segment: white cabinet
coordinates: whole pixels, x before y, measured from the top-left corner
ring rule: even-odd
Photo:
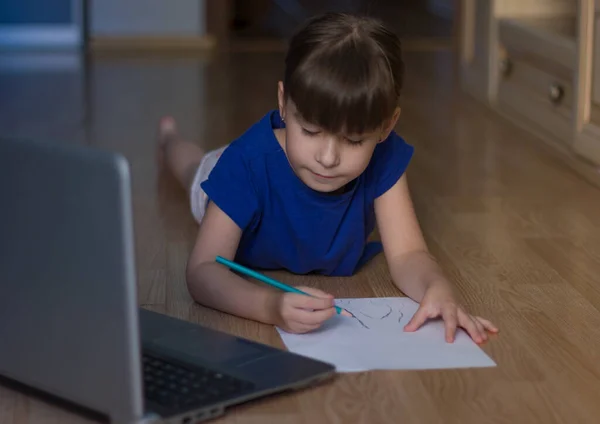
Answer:
[[[494,48],[497,34],[496,27],[497,23],[493,13],[495,4],[495,0],[462,0],[461,5],[461,22],[459,26],[461,30],[460,51],[461,69],[461,79],[464,89],[477,98],[485,102],[493,102],[495,90],[495,80],[497,57],[497,53]]]
[[[500,111],[523,124],[533,131],[564,145],[571,145],[573,138],[574,106],[574,86],[577,63],[576,30],[576,19],[574,15],[561,14],[556,16],[538,18],[524,17],[505,17],[498,20],[498,42],[503,50],[498,77],[496,105]]]
[[[582,10],[580,22],[580,33],[582,40],[580,44],[580,52],[582,57],[580,61],[579,84],[580,84],[578,117],[574,147],[576,153],[595,165],[600,165],[600,31],[600,0],[590,0],[586,1],[580,0]]]
[[[461,46],[461,67],[463,88],[504,116],[571,155],[600,166],[600,25],[600,0],[461,0],[462,33]]]

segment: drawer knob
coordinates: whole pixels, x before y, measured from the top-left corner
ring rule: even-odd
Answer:
[[[508,76],[511,72],[513,66],[511,61],[509,58],[505,58],[500,61],[500,70],[503,76]]]
[[[550,84],[548,92],[549,98],[551,102],[555,103],[559,103],[562,99],[564,95],[564,90],[563,88],[560,84],[556,83],[552,83],[554,84]]]

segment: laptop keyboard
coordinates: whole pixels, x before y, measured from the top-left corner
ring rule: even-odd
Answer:
[[[254,388],[252,383],[206,368],[195,366],[184,366],[144,353],[143,357],[144,385],[145,398],[164,407],[173,408],[201,406],[205,404],[218,402]]]

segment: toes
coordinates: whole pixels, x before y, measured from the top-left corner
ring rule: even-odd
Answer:
[[[174,118],[170,116],[165,116],[160,120],[158,130],[159,136],[163,142],[167,138],[177,133],[177,128],[176,123]]]

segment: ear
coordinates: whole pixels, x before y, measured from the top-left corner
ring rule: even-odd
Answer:
[[[278,98],[278,106],[280,115],[285,121],[285,96],[283,82],[279,80],[278,85],[278,94],[277,92]]]
[[[384,141],[389,135],[396,125],[401,113],[401,108],[397,107],[389,121],[387,122],[382,131],[380,142]]]

